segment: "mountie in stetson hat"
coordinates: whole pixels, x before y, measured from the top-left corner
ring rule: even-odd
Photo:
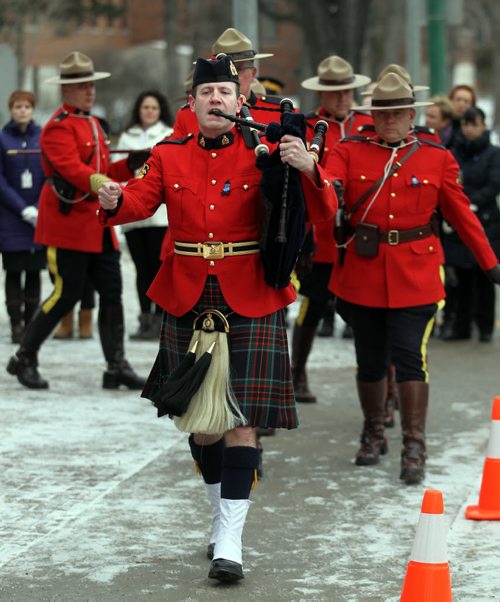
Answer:
[[[370,104],[354,107],[352,108],[359,111],[390,110],[412,108],[432,105],[434,103],[423,101],[417,102],[412,89],[408,83],[398,75],[392,72],[386,74],[380,81],[374,89]]]
[[[234,28],[228,28],[221,34],[212,47],[212,52],[215,56],[220,53],[224,53],[230,55],[234,62],[239,62],[251,60],[256,60],[274,56],[270,53],[258,53],[253,49],[251,40],[241,32]]]
[[[338,91],[358,88],[369,84],[372,79],[367,76],[353,73],[352,65],[340,57],[335,55],[326,58],[320,62],[317,71],[318,75],[302,81],[301,86],[307,89],[319,91]]]
[[[216,58],[208,59],[198,58],[196,62],[193,77],[193,88],[201,84],[207,83],[226,82],[232,82],[239,84],[238,72],[234,63],[228,55],[220,53]]]

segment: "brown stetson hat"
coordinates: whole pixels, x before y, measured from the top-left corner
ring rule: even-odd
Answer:
[[[364,86],[370,83],[371,78],[367,76],[359,74],[354,74],[352,67],[347,61],[338,56],[330,56],[321,61],[318,67],[318,75],[302,81],[301,86],[307,89],[319,91],[336,91],[352,89]]]
[[[376,82],[378,82],[388,73],[395,73],[408,83],[414,92],[429,90],[429,86],[423,85],[413,85],[410,75],[406,68],[398,64],[389,64],[378,74]],[[371,95],[371,91],[364,91],[366,92],[361,92],[361,96],[366,96]]]
[[[231,56],[233,62],[239,62],[267,58],[275,55],[268,53],[256,53],[252,47],[252,43],[248,37],[241,32],[234,28],[228,28],[221,34],[212,47],[212,54],[217,56],[220,52]]]
[[[95,72],[92,60],[86,55],[78,51],[73,51],[66,56],[59,65],[60,75],[49,78],[43,83],[50,84],[73,84],[94,81],[110,77],[111,74],[107,72]]]
[[[385,110],[412,108],[432,105],[432,102],[416,101],[412,90],[409,84],[403,79],[395,73],[388,73],[377,84],[372,93],[371,104],[353,107],[354,110],[362,111]]]

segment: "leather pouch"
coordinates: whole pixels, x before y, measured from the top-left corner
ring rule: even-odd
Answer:
[[[371,224],[360,223],[355,226],[355,231],[356,235],[355,240],[355,247],[357,255],[368,257],[374,257],[378,255],[379,235],[379,227]]]

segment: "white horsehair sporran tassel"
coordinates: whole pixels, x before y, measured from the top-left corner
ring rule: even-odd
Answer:
[[[200,313],[194,321],[194,332],[189,346],[191,350],[196,342],[196,361],[206,352],[211,353],[212,360],[201,385],[191,399],[187,412],[180,417],[174,416],[174,422],[177,428],[182,431],[192,433],[218,434],[246,424],[246,419],[242,413],[230,385],[230,364],[228,340],[229,324],[226,317],[220,311],[213,309],[207,309]]]

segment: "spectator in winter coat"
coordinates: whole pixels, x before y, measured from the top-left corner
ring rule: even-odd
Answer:
[[[500,190],[500,149],[490,143],[490,133],[486,128],[484,112],[478,107],[470,107],[462,116],[462,134],[453,150],[459,165],[464,191],[470,200],[472,210],[477,216],[483,227],[496,256],[500,258],[500,212],[496,200]],[[471,253],[454,230],[444,235],[443,240],[447,264],[453,266],[457,277],[457,289],[456,314],[451,332],[442,337],[445,340],[458,340],[471,338],[471,323],[475,321],[479,331],[479,339],[482,343],[491,341],[495,322],[495,291],[494,286],[481,270]]]
[[[474,88],[466,84],[460,84],[455,86],[448,92],[448,97],[450,100],[453,108],[452,129],[452,134],[446,144],[447,148],[453,148],[460,137],[461,131],[461,119],[465,112],[468,108],[476,106],[477,98]]]
[[[37,219],[39,194],[45,179],[42,168],[39,154],[17,154],[12,151],[20,151],[38,149],[41,129],[33,120],[35,97],[30,91],[16,90],[10,95],[8,103],[11,118],[0,133],[0,247],[5,273],[5,295],[7,310],[11,325],[11,336],[13,344],[20,342],[25,325],[29,322],[40,301],[40,272],[45,266],[45,251],[42,246],[34,243],[34,228]]]
[[[140,305],[139,328],[129,338],[143,340],[157,340],[161,322],[162,310],[147,297],[146,293],[160,266],[161,247],[167,228],[167,215],[164,207],[160,207],[154,215],[144,220],[124,225],[122,227],[130,253],[136,269],[136,286]],[[172,118],[166,97],[158,91],[143,91],[135,101],[129,126],[121,135],[118,142],[118,149],[139,150],[149,149],[172,133]]]

